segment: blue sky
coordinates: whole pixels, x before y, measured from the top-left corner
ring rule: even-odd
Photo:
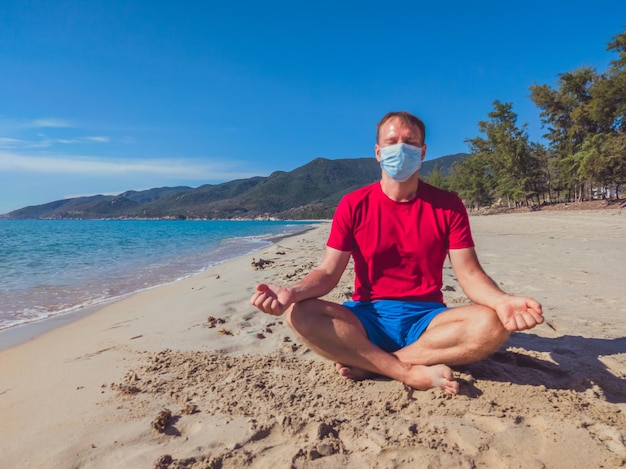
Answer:
[[[93,0],[88,2],[3,0],[0,10],[0,213],[67,197],[180,185],[196,186],[294,169],[318,157],[333,159],[373,156],[375,125],[388,110],[408,110],[423,118],[427,126],[428,159],[469,150],[464,140],[478,136],[477,122],[486,119],[494,100],[512,103],[520,125],[527,122],[530,139],[538,142],[544,132],[540,127],[539,112],[528,96],[532,83],[554,85],[559,74],[590,65],[603,72],[615,55],[606,51],[606,44],[626,27],[626,4],[623,0],[507,2],[503,1],[381,2],[366,1],[254,2]]]

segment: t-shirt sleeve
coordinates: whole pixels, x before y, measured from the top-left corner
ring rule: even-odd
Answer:
[[[343,197],[339,203],[335,211],[332,222],[329,238],[327,242],[327,246],[341,251],[352,251],[354,242],[351,210],[350,205],[346,197]]]
[[[449,249],[458,249],[471,248],[475,246],[472,236],[469,220],[466,208],[461,200],[458,196],[454,195],[454,202],[450,214]]]

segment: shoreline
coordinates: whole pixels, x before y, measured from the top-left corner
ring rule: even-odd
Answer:
[[[269,235],[265,238],[269,245],[260,247],[244,254],[240,254],[222,261],[217,262],[199,271],[191,272],[169,281],[148,286],[114,297],[101,300],[95,303],[76,306],[70,309],[51,313],[46,317],[29,320],[25,322],[11,325],[0,328],[0,351],[10,348],[37,337],[37,336],[80,319],[88,315],[95,313],[111,304],[125,299],[141,292],[179,282],[186,279],[203,274],[206,270],[240,257],[250,256],[275,244],[286,238],[303,234],[310,230],[314,229],[316,224],[323,224],[328,220],[316,221],[308,221],[310,224],[300,231],[279,235]]]
[[[547,323],[524,333],[517,333],[492,357],[473,365],[453,368],[462,390],[453,399],[436,390],[409,393],[400,383],[382,379],[348,383],[338,376],[333,366],[304,347],[280,318],[262,314],[248,304],[255,285],[260,282],[288,283],[298,280],[320,261],[330,225],[326,223],[247,255],[214,266],[193,277],[138,293],[107,305],[85,316],[0,353],[0,452],[7,467],[46,468],[52,460],[61,467],[156,467],[190,467],[195,464],[211,467],[368,467],[374,459],[382,467],[414,467],[419,464],[441,467],[494,467],[503,462],[512,467],[619,467],[626,464],[626,311],[621,280],[626,269],[621,260],[626,249],[626,217],[620,212],[535,212],[497,217],[470,217],[479,257],[484,268],[506,291],[535,297],[544,305]],[[449,266],[444,269],[444,298],[449,307],[466,303]],[[342,302],[352,289],[351,275],[345,274],[337,288],[326,298]],[[255,267],[251,256],[268,261]],[[163,417],[164,408],[172,412],[170,418]]]
[[[0,332],[0,352],[7,350],[20,345],[24,343],[35,339],[41,335],[79,320],[91,314],[97,313],[101,309],[114,302],[123,300],[123,298],[109,300],[97,305],[88,306],[77,310],[53,315],[48,317],[4,328]]]

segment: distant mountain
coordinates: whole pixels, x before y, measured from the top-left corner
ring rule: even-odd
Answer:
[[[142,191],[128,191],[115,196],[98,195],[60,200],[41,205],[23,208],[6,214],[4,218],[21,219],[115,219],[136,218],[179,219],[199,219],[264,218],[269,217],[287,219],[316,219],[332,217],[336,205],[346,193],[380,179],[380,167],[374,158],[328,160],[319,158],[289,172],[277,171],[266,177],[254,177],[213,185],[209,184],[194,188],[184,186],[156,188]],[[424,162],[419,174],[425,178],[436,166],[444,174],[448,173],[452,165],[468,156],[465,152]]]

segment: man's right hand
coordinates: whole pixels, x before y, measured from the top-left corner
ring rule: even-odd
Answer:
[[[269,284],[258,284],[255,293],[249,302],[263,312],[272,315],[279,316],[283,314],[289,306],[291,306],[295,301],[295,293],[290,289]]]

